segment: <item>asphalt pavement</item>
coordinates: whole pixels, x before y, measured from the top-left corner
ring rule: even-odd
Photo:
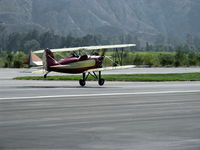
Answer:
[[[74,150],[168,150],[200,150],[200,82],[106,82],[104,87],[99,87],[96,82],[88,82],[86,87],[80,87],[77,81],[26,81],[12,80],[11,77],[0,78],[0,150],[34,150],[61,149]],[[13,71],[13,75],[18,73]],[[8,73],[4,71],[4,76]]]

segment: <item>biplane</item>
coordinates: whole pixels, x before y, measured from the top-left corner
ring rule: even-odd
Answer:
[[[113,45],[95,46],[79,47],[67,48],[55,49],[49,50],[51,49],[40,50],[32,52],[30,57],[29,60],[33,64],[37,65],[37,64],[41,65],[41,61],[43,62],[43,66],[46,72],[43,77],[46,78],[49,73],[52,72],[66,73],[73,74],[82,74],[82,79],[79,80],[79,84],[84,87],[89,76],[91,76],[99,82],[97,83],[101,86],[104,85],[105,80],[103,79],[101,75],[101,71],[108,70],[119,69],[123,69],[135,67],[133,65],[123,66],[122,63],[118,64],[115,62],[113,66],[109,67],[105,67],[103,66],[103,62],[106,57],[105,54],[108,49],[112,49],[117,53],[118,53],[120,48],[123,51],[124,48],[128,48],[136,46],[135,44],[123,44],[119,45]],[[72,54],[68,57],[57,61],[54,55],[57,52],[69,52]],[[43,53],[43,57],[42,60],[37,57],[36,54],[41,54],[39,53]],[[80,54],[80,52],[87,52],[89,51],[93,51],[93,53],[89,55],[85,53],[84,54]],[[101,54],[98,53],[101,51]],[[121,56],[121,60],[122,62],[122,58]],[[118,56],[120,56],[119,53]]]

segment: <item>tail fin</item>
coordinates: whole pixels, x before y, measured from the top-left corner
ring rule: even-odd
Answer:
[[[41,58],[36,55],[35,53],[31,52],[30,51],[29,58],[26,62],[22,63],[25,64],[26,64],[30,67],[33,67],[42,66],[42,62]]]
[[[43,58],[43,64],[44,68],[46,71],[50,71],[50,68],[49,70],[50,66],[53,66],[57,64],[57,62],[54,57],[53,53],[48,49],[46,49],[45,51],[44,49]]]

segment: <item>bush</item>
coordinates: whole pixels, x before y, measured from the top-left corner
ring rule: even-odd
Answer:
[[[184,66],[189,66],[188,56],[186,52],[179,50],[176,52],[175,59],[175,67]]]
[[[136,65],[143,65],[144,61],[144,59],[141,54],[136,54],[133,60],[133,64]]]
[[[199,64],[199,60],[198,53],[194,52],[190,52],[188,55],[188,60],[189,58],[188,62],[189,60],[188,64],[189,62],[189,66],[195,66]]]
[[[8,53],[4,53],[4,54],[0,60],[0,67],[11,68],[19,68],[24,67],[24,64],[23,63],[28,60],[28,56],[25,53],[21,52],[6,52]]]
[[[175,61],[175,59],[173,55],[169,54],[160,54],[159,57],[159,62],[161,66],[173,66]]]

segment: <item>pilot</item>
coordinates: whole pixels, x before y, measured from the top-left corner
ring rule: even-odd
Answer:
[[[78,57],[76,58],[80,57],[75,53],[70,54],[73,56],[71,57]]]
[[[88,55],[85,55],[81,56],[79,60],[84,60],[88,59]]]

